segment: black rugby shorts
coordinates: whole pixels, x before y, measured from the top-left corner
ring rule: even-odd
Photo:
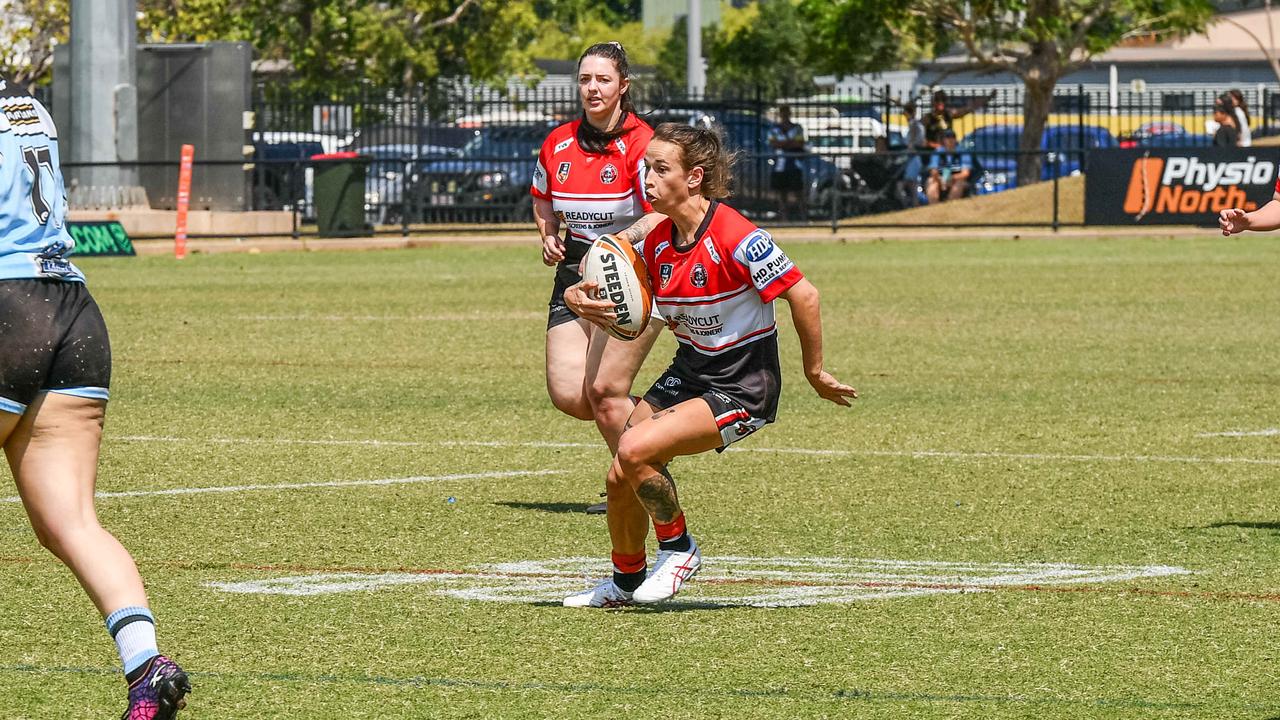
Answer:
[[[105,321],[84,283],[42,279],[0,280],[0,411],[22,414],[41,392],[53,392],[103,400],[108,399],[111,370],[111,352]]]

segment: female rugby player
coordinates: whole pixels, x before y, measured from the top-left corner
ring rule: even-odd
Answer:
[[[541,148],[531,187],[535,220],[542,240],[543,263],[556,269],[546,334],[546,375],[548,392],[556,409],[581,420],[594,420],[611,453],[634,406],[630,394],[632,382],[661,329],[657,321],[633,342],[618,341],[579,317],[563,303],[564,290],[582,279],[578,268],[587,248],[600,234],[613,234],[633,243],[639,242],[660,219],[645,199],[642,183],[644,153],[653,130],[636,115],[630,96],[629,66],[624,48],[617,42],[594,44],[583,53],[578,63],[578,83],[583,116],[554,129]],[[590,507],[587,512],[604,512],[604,503]],[[565,240],[559,236],[563,225],[567,231]]]
[[[103,616],[117,646],[128,686],[128,705],[123,720],[166,720],[175,716],[191,689],[185,672],[157,651],[155,626],[139,572],[128,551],[97,521],[94,498],[98,456],[110,378],[111,354],[104,321],[84,282],[84,275],[65,258],[75,245],[64,225],[66,205],[54,125],[44,106],[0,77],[0,339],[0,439],[25,509],[40,543],[68,566]]]
[[[643,241],[643,255],[658,308],[679,342],[673,363],[651,387],[628,420],[608,475],[608,514],[614,574],[596,587],[563,600],[567,607],[604,607],[657,602],[673,597],[701,565],[700,549],[686,528],[685,516],[664,465],[675,457],[722,449],[775,420],[781,384],[773,300],[786,299],[800,342],[805,376],[820,396],[844,407],[858,394],[824,370],[819,294],[769,235],[718,199],[728,196],[730,161],[717,134],[711,129],[667,123],[657,127],[646,154],[645,192],[654,209],[667,216]],[[565,292],[565,303],[578,315],[604,327],[613,320],[612,303],[595,299],[596,284],[582,281]],[[651,518],[660,546],[652,570],[646,574],[645,536]]]

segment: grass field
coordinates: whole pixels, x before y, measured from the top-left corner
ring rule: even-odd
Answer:
[[[1200,239],[794,245],[791,254],[823,292],[828,367],[862,393],[852,411],[821,402],[803,381],[785,306],[779,306],[786,386],[779,421],[727,453],[679,460],[673,466],[692,530],[704,547],[705,569],[672,606],[618,611],[565,610],[550,601],[603,571],[608,549],[604,520],[579,512],[600,491],[607,458],[593,428],[555,413],[542,388],[542,340],[550,278],[533,248],[448,246],[402,251],[83,260],[112,332],[116,367],[100,479],[100,515],[139,560],[160,625],[161,645],[192,672],[195,691],[185,718],[1271,718],[1280,716],[1280,571],[1279,434],[1280,242],[1264,237],[1226,240],[1207,234]],[[112,644],[73,577],[37,546],[19,505],[4,497],[0,516],[0,718],[115,718],[124,698]],[[639,382],[657,376],[675,347],[668,335],[653,352]]]

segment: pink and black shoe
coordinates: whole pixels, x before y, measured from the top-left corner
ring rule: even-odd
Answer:
[[[186,695],[192,691],[187,674],[174,662],[165,656],[157,655],[149,660],[130,675],[137,675],[129,680],[129,704],[121,720],[172,720],[180,709],[186,706]]]

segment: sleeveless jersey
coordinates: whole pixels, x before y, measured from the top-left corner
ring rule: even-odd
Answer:
[[[84,275],[66,259],[75,244],[65,227],[67,206],[57,143],[57,132],[51,117],[40,103],[24,91],[9,85],[0,77],[0,280],[22,278],[48,278],[83,282]]]
[[[683,249],[676,248],[675,223],[666,218],[646,237],[643,250],[655,302],[679,342],[674,366],[720,389],[740,388],[754,395],[764,388],[778,388],[779,373],[773,300],[803,278],[802,273],[766,233],[730,207],[713,200],[692,244],[681,239]]]
[[[589,244],[601,235],[619,233],[652,209],[645,197],[643,185],[645,151],[654,131],[631,112],[623,123],[624,134],[609,144],[606,154],[589,154],[581,149],[576,139],[581,119],[559,126],[548,136],[541,149],[533,175],[531,193],[534,197],[551,201],[554,210],[568,230],[568,240]]]

